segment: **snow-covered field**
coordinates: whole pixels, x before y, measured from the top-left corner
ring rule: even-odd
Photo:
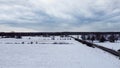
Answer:
[[[120,68],[120,60],[116,57],[108,53],[103,51],[96,48],[91,48],[84,45],[72,39],[63,39],[65,38],[60,39],[59,37],[55,38],[55,40],[51,40],[51,38],[32,38],[24,37],[26,38],[20,39],[0,39],[0,68]],[[24,43],[24,44],[22,43],[23,41]],[[56,44],[53,43],[57,42],[56,43]],[[119,44],[118,42],[117,44]],[[31,43],[32,42],[34,43]]]
[[[103,43],[94,43],[105,47],[109,47],[108,48],[116,50],[116,51],[120,49],[120,42],[113,43],[107,42]]]

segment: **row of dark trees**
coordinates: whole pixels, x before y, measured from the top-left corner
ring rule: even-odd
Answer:
[[[6,36],[0,36],[2,38],[11,38],[22,39],[23,36],[17,35],[8,35]],[[67,37],[66,35],[60,35],[60,40],[71,40],[71,37]],[[52,41],[53,40],[56,40],[56,38],[53,34],[52,36],[48,35],[42,35],[40,36],[36,36],[39,37],[50,37]],[[29,39],[31,39],[30,36]],[[31,37],[33,37],[32,35]]]
[[[62,37],[66,37],[67,39],[68,35],[73,35],[71,34],[75,35],[79,35],[77,36],[81,35],[82,40],[89,40],[93,42],[96,41],[103,42],[107,41],[114,42],[118,40],[120,40],[120,33],[113,33],[115,32],[111,33],[87,33],[89,32],[85,33],[78,33],[80,32],[74,33],[69,33],[71,32],[67,33],[0,33],[1,38],[14,38],[21,39],[23,35],[24,36],[38,36],[47,37],[51,37],[53,41],[54,39],[55,41],[55,36],[60,36],[62,39]]]
[[[1,36],[1,38],[12,38],[21,39],[23,37],[19,35],[9,35],[7,36]]]
[[[120,36],[120,35],[116,34],[113,34],[109,35],[111,34],[105,35],[98,35],[92,34],[90,35],[81,35],[82,40],[89,40],[93,42],[96,41],[103,42],[107,41],[111,42],[115,42],[119,40]]]

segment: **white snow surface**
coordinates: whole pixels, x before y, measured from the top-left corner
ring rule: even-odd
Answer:
[[[68,42],[71,44],[27,44],[27,42],[29,42],[29,40],[23,39],[0,39],[0,68],[120,68],[120,60],[116,57],[108,53],[96,48],[91,48],[84,45],[72,39],[73,40],[51,40],[42,40],[42,41],[46,42],[52,42],[50,43],[57,42]],[[22,41],[26,41],[26,43],[26,44],[15,44],[12,42],[20,42]],[[40,39],[35,39],[31,40],[30,38],[30,42],[31,41],[37,40],[41,41],[41,40]],[[12,44],[5,44],[6,42],[10,42]]]
[[[98,45],[106,47],[112,49],[116,50],[116,51],[120,49],[120,42],[110,43],[111,42],[106,42],[104,43],[96,43],[94,44],[98,44]]]

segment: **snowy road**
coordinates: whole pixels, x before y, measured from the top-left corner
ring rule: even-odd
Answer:
[[[57,44],[25,44],[0,44],[0,68],[119,68],[120,66],[120,61],[119,59],[107,53],[96,48],[96,49],[91,48],[83,45],[76,41],[72,40],[70,41],[75,43],[71,44],[61,44],[63,45]]]

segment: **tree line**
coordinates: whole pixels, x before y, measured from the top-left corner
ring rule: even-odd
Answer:
[[[98,34],[90,34],[88,35],[81,35],[81,39],[84,40],[88,40],[94,42],[95,41],[104,42],[108,41],[111,42],[115,42],[119,40],[120,40],[120,34],[104,34],[106,35],[102,34],[104,35]]]

